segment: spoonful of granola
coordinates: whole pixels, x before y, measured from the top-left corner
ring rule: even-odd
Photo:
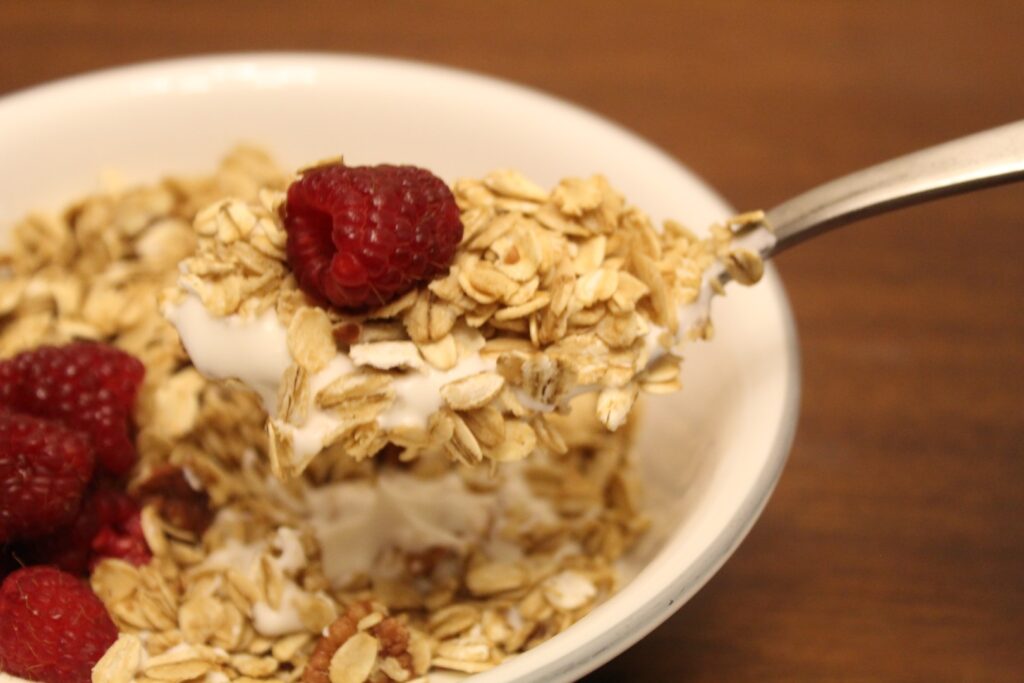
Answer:
[[[267,411],[272,465],[279,476],[296,476],[322,450],[335,449],[362,460],[392,445],[406,461],[429,451],[446,451],[452,459],[469,464],[520,460],[539,447],[561,453],[566,446],[547,423],[548,416],[581,392],[597,392],[597,415],[609,430],[623,425],[640,390],[662,394],[679,388],[680,343],[711,337],[710,302],[729,279],[751,285],[760,279],[765,258],[810,235],[865,216],[934,197],[1020,178],[1024,172],[1024,123],[1017,123],[889,162],[812,190],[770,211],[740,215],[699,237],[678,223],[666,220],[660,231],[601,176],[564,179],[549,192],[515,171],[495,171],[481,179],[458,180],[451,189],[426,170],[405,166],[349,167],[337,160],[299,171],[297,178],[263,190],[259,202],[221,201],[200,212],[195,220],[199,249],[181,263],[181,278],[164,306],[195,366],[210,377],[239,380],[259,394]]]
[[[558,452],[566,447],[546,424],[548,414],[580,391],[598,391],[598,414],[612,430],[624,422],[639,390],[670,391],[678,387],[678,357],[669,352],[671,332],[679,327],[678,311],[699,297],[704,270],[728,250],[734,232],[723,226],[703,240],[673,221],[659,231],[601,177],[564,180],[549,192],[514,171],[497,171],[480,180],[460,180],[451,189],[428,171],[411,167],[349,167],[335,161],[302,170],[293,182],[264,190],[259,201],[223,200],[200,212],[195,221],[198,251],[181,263],[179,284],[164,306],[195,366],[210,377],[237,379],[259,393],[266,408],[274,469],[281,477],[297,474],[322,450],[335,447],[360,460],[393,443],[409,461],[425,450],[441,449],[462,463],[518,461],[540,445]]]

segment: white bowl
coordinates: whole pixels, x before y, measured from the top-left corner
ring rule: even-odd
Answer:
[[[504,82],[451,69],[370,57],[297,54],[267,54],[204,57],[132,66],[64,80],[6,97],[0,103],[0,233],[28,209],[60,208],[71,198],[96,188],[100,169],[115,168],[132,180],[155,179],[168,172],[205,172],[236,141],[253,141],[269,148],[285,165],[293,166],[342,152],[350,163],[405,162],[428,167],[447,179],[481,174],[496,167],[515,167],[545,185],[565,176],[600,172],[656,220],[672,217],[699,228],[732,213],[719,197],[680,164],[637,136],[595,115],[541,93]],[[770,267],[763,282],[753,289],[737,289],[715,305],[716,340],[692,348],[684,364],[684,392],[647,403],[638,451],[656,524],[650,536],[623,565],[628,580],[622,590],[567,632],[475,679],[483,683],[572,680],[597,667],[656,627],[696,592],[732,553],[764,507],[783,466],[795,429],[799,389],[797,342],[790,311],[777,274]]]

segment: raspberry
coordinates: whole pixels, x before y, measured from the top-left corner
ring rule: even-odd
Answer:
[[[105,479],[95,483],[82,505],[80,513],[71,524],[46,537],[38,539],[18,551],[18,556],[23,557],[31,564],[44,564],[53,565],[73,574],[83,575],[105,557],[116,557],[138,565],[147,563],[151,556],[142,534],[138,505],[133,499]]]
[[[389,302],[408,291],[447,272],[464,231],[453,195],[443,181],[424,169],[408,166],[348,167],[334,163],[309,170],[289,187],[283,217],[288,237],[286,254],[302,290],[315,299],[346,310],[361,311]]]
[[[56,420],[67,426],[84,432],[90,439],[97,459],[102,467],[110,473],[118,475],[126,473],[137,459],[131,436],[131,417],[137,393],[144,374],[144,366],[135,358],[115,348],[101,344],[79,342],[60,347],[44,346],[21,354],[0,364],[0,406],[37,416]]]
[[[134,490],[134,495],[145,504],[155,505],[161,519],[180,529],[189,531],[200,537],[212,521],[213,515],[208,494],[204,491],[193,488],[182,468],[170,464],[155,467],[148,475]]]
[[[146,543],[142,529],[140,513],[136,511],[118,523],[104,525],[93,538],[91,544],[90,570],[94,569],[96,565],[104,558],[117,558],[138,566],[148,563],[152,556]]]
[[[21,566],[11,547],[6,545],[0,544],[0,583],[9,574],[17,569]]]
[[[99,531],[100,525],[94,508],[87,499],[79,513],[71,523],[49,535],[35,539],[30,542],[15,547],[15,556],[21,559],[28,565],[52,565],[72,574],[85,576],[89,568],[91,553],[91,542]]]
[[[8,412],[0,407],[0,543],[43,536],[71,522],[79,509],[83,494],[93,473],[94,457],[90,444],[84,436],[49,420]]]
[[[117,638],[117,629],[100,600],[83,581],[52,567],[30,567],[10,573],[0,588],[0,669],[10,674],[45,683],[89,683],[92,667]]]

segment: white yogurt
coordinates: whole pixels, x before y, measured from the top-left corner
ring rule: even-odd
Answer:
[[[219,318],[208,311],[194,292],[189,291],[180,302],[168,304],[163,314],[175,327],[194,366],[204,375],[213,379],[236,379],[255,390],[268,414],[275,415],[278,389],[281,378],[292,361],[287,345],[287,331],[271,308],[258,317],[227,316]],[[414,426],[425,427],[431,415],[441,408],[440,388],[449,382],[494,368],[494,361],[480,357],[471,345],[455,367],[442,371],[425,364],[396,378],[392,383],[395,394],[395,401],[378,419],[382,427]],[[279,422],[275,426],[291,436],[297,459],[307,460],[322,450],[323,439],[339,426],[340,421],[329,412],[318,409],[312,404],[306,422],[300,427]],[[347,354],[339,353],[328,365],[310,378],[311,397],[341,376],[352,372],[355,366]]]
[[[205,376],[215,379],[237,379],[258,393],[266,409],[272,414],[276,407],[277,389],[283,374],[291,363],[286,330],[280,323],[273,308],[258,317],[246,318],[236,315],[217,317],[211,314],[194,293],[189,292],[183,300],[165,307],[164,315],[177,329],[183,345],[196,368]]]
[[[470,489],[454,471],[428,480],[403,471],[387,470],[374,481],[352,481],[305,489],[300,496],[289,495],[288,505],[301,516],[318,541],[324,575],[335,586],[343,586],[359,575],[387,575],[388,569],[381,559],[393,553],[403,556],[441,547],[462,558],[474,547],[495,560],[515,561],[521,558],[521,548],[501,539],[502,520],[513,518],[526,525],[547,525],[559,519],[550,502],[534,495],[523,475],[524,467],[517,462],[502,467],[503,482],[492,491],[481,493]],[[302,593],[293,581],[308,561],[297,528],[280,527],[272,537],[248,544],[232,540],[203,560],[202,569],[235,569],[252,578],[260,572],[260,558],[273,549],[271,561],[285,578],[281,601],[276,609],[263,602],[254,603],[252,615],[255,631],[270,638],[300,631],[303,627],[297,607]],[[238,514],[227,509],[219,514],[232,518]]]
[[[401,472],[387,472],[374,482],[344,482],[308,491],[306,497],[309,504],[310,521],[321,547],[324,573],[334,584],[344,584],[360,572],[370,573],[376,562],[387,550],[394,550],[407,554],[440,547],[464,555],[471,543],[482,539],[491,526],[498,507],[494,494],[480,494],[468,491],[458,474],[450,472],[441,477],[426,480]]]
[[[391,550],[406,555],[442,547],[462,557],[472,547],[481,547],[487,556],[511,561],[520,558],[522,549],[501,539],[502,521],[514,512],[514,517],[530,525],[553,524],[558,518],[549,501],[535,496],[524,478],[522,465],[510,463],[502,467],[503,481],[495,490],[487,492],[472,491],[454,471],[429,480],[399,471],[386,471],[374,482],[343,482],[307,491],[308,519],[321,548],[324,573],[334,585],[343,585],[360,573],[372,574],[383,569],[378,561]]]

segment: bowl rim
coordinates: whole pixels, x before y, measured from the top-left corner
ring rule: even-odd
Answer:
[[[739,546],[764,509],[779,480],[795,436],[801,395],[801,357],[794,315],[780,277],[770,262],[762,286],[770,287],[779,306],[788,370],[783,379],[785,387],[782,414],[762,469],[719,534],[689,566],[620,621],[587,642],[585,646],[548,661],[528,673],[528,680],[565,681],[584,675],[617,656],[659,626],[705,585]],[[663,161],[691,180],[727,213],[733,208],[702,178],[669,153],[617,121],[548,92],[491,75],[457,67],[409,59],[363,53],[340,53],[309,51],[248,51],[201,54],[135,62],[74,74],[0,94],[0,117],[8,110],[39,99],[64,95],[69,90],[92,87],[101,82],[143,75],[168,69],[226,67],[257,63],[266,65],[288,63],[324,66],[346,62],[369,62],[379,66],[419,69],[431,74],[469,80],[517,93],[529,99],[538,100],[598,124]],[[473,676],[482,683],[508,679],[501,668]]]

